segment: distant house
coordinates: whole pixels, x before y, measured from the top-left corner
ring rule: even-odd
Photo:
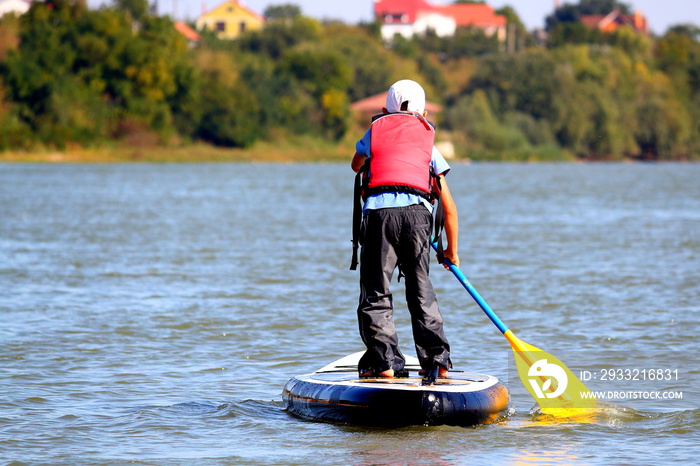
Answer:
[[[458,27],[482,29],[489,36],[495,35],[501,41],[505,41],[507,22],[506,17],[495,13],[492,7],[484,4],[468,4],[434,5],[425,0],[375,0],[374,7],[375,19],[381,23],[381,35],[386,40],[390,40],[397,34],[407,38],[417,34],[423,34],[428,30],[433,30],[437,36],[444,37],[453,35]]]
[[[640,33],[645,35],[649,34],[647,19],[637,10],[634,15],[624,15],[617,9],[606,15],[583,15],[580,22],[591,29],[598,29],[604,32],[612,32],[623,26],[627,26]]]
[[[230,0],[222,3],[208,12],[202,14],[196,21],[197,29],[202,30],[207,29],[215,32],[219,38],[234,39],[244,32],[248,31],[261,29],[264,23],[264,17],[256,13],[245,6],[243,2],[234,0]]]
[[[187,39],[188,46],[192,47],[199,42],[201,37],[198,33],[185,23],[177,20],[174,24],[175,29]]]
[[[386,104],[387,91],[362,99],[351,104],[351,110],[355,111],[363,118],[368,120],[373,116],[381,113]],[[426,109],[428,112],[428,119],[433,118],[442,111],[442,107],[438,104],[426,100]]]
[[[466,27],[480,29],[488,36],[496,36],[501,43],[506,40],[507,20],[505,16],[496,14],[492,7],[485,4],[453,4],[439,7],[441,11],[455,19],[457,27]]]
[[[31,5],[29,1],[25,0],[0,0],[0,18],[6,14],[14,13],[16,16],[20,16],[28,11]]]

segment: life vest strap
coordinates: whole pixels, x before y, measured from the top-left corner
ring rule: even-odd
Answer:
[[[350,270],[356,270],[358,263],[358,252],[362,219],[362,214],[363,206],[362,202],[363,198],[363,186],[364,188],[363,175],[368,171],[369,165],[369,159],[367,159],[355,176],[353,202],[353,235],[352,239],[353,249]]]
[[[432,203],[435,201],[436,197],[434,193],[427,192],[421,189],[405,185],[383,185],[381,186],[369,187],[365,186],[362,193],[363,198],[365,199],[371,195],[386,192],[400,192],[419,195]]]

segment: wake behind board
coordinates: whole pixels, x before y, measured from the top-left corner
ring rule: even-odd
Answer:
[[[340,359],[312,373],[294,377],[288,381],[283,390],[283,399],[289,412],[304,419],[370,426],[446,425],[469,426],[493,421],[507,406],[509,401],[509,391],[497,378],[488,375],[450,370],[448,378],[438,378],[434,385],[427,386],[421,385],[423,377],[418,374],[420,367],[417,358],[406,356],[406,367],[409,377],[395,378],[358,378],[357,364],[363,353],[359,352]]]

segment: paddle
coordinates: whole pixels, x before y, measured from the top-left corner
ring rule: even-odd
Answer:
[[[593,393],[558,359],[552,355],[521,340],[513,334],[483,299],[457,266],[445,259],[446,263],[451,271],[493,323],[500,330],[512,347],[519,377],[524,386],[537,402],[543,413],[561,417],[572,417],[588,411],[595,406],[596,400]],[[437,251],[437,246],[436,242],[431,242],[432,247]]]

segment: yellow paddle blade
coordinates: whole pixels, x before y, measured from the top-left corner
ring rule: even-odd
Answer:
[[[596,399],[593,393],[558,359],[552,355],[520,340],[509,330],[504,333],[512,348],[519,377],[524,386],[537,402],[542,413],[553,416],[570,418],[585,415],[591,412],[596,405]]]

